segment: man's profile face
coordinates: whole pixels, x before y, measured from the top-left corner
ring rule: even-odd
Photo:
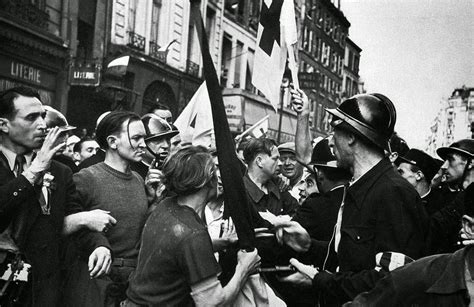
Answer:
[[[347,134],[341,130],[335,127],[333,136],[329,140],[329,145],[332,149],[335,156],[337,160],[337,166],[340,168],[349,169],[350,167],[349,151],[348,138]]]
[[[280,159],[280,155],[278,150],[276,146],[274,146],[271,151],[271,155],[265,154],[259,154],[262,158],[261,163],[262,167],[261,168],[263,173],[267,175],[270,179],[274,174],[276,174],[278,167],[281,163],[279,157]]]
[[[401,162],[397,169],[400,175],[406,180],[414,187],[417,185],[416,175],[417,173],[412,171],[412,168],[410,164],[409,163]]]
[[[46,136],[46,124],[44,119],[46,115],[46,112],[39,99],[32,97],[18,96],[13,102],[15,111],[10,120],[7,120],[4,138],[8,139],[14,147],[19,148],[20,151],[27,152],[41,147]]]
[[[280,160],[282,164],[281,167],[281,174],[288,178],[293,178],[297,172],[297,168],[296,164],[297,164],[296,158],[294,153],[288,152],[282,152],[280,155]]]
[[[456,153],[448,153],[447,158],[441,168],[443,169],[447,184],[448,183],[458,183],[462,178],[467,161],[464,157]]]

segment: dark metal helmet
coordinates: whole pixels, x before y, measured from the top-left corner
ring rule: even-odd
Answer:
[[[389,149],[388,142],[393,133],[396,120],[396,111],[394,106],[390,99],[383,95],[376,93],[364,94],[356,95],[342,102],[338,108],[334,109],[326,109],[327,112],[333,115],[331,125],[335,127],[343,123],[347,124],[353,128],[372,143],[383,149]]]
[[[178,134],[179,134],[179,131],[165,120],[154,114],[149,113],[141,117],[145,127],[146,134],[145,142],[151,141],[160,138],[164,138],[169,139]]]
[[[447,154],[450,153],[456,153],[464,156],[468,158],[474,159],[474,140],[472,139],[463,139],[453,143],[448,147],[442,147],[437,149],[437,154],[444,160],[448,159],[447,158]]]

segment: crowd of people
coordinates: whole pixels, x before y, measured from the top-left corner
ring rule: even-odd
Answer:
[[[378,93],[357,95],[343,101],[337,108],[325,110],[331,115],[332,134],[326,138],[311,139],[309,102],[303,91],[292,89],[292,105],[298,117],[294,142],[280,144],[269,138],[236,138],[236,148],[247,204],[231,204],[245,210],[255,234],[255,248],[241,251],[235,221],[228,214],[216,145],[196,146],[181,139],[169,110],[157,107],[141,117],[130,111],[109,111],[98,117],[94,134],[78,137],[64,115],[50,106],[43,105],[39,93],[29,87],[16,87],[0,93],[0,272],[0,306],[403,306],[472,306],[474,299],[474,176],[474,139],[464,139],[437,150],[439,159],[409,145],[395,133],[396,109],[390,98]]]

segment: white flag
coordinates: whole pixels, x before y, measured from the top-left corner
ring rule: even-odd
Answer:
[[[257,45],[255,53],[252,83],[256,88],[262,92],[276,110],[280,102],[280,88],[287,58],[287,45],[291,45],[297,42],[297,36],[295,16],[293,0],[264,0],[262,7],[257,37]]]
[[[181,139],[183,144],[190,143],[193,145],[201,145],[208,148],[214,145],[214,136],[213,121],[210,100],[208,93],[207,87],[205,82],[203,82],[191,99],[188,104],[178,117],[174,123],[180,132]]]
[[[258,138],[266,134],[268,130],[269,124],[269,115],[266,115],[266,116],[253,125],[243,132],[240,136],[242,138],[246,138],[244,137],[249,136],[253,138]]]
[[[105,73],[108,74],[118,76],[124,76],[126,73],[130,58],[130,56],[123,56],[113,60],[107,65],[107,69]]]

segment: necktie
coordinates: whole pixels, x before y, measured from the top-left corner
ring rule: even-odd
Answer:
[[[13,171],[16,177],[17,177],[22,173],[24,169],[24,165],[26,164],[26,160],[24,156],[22,155],[17,155],[16,157]]]
[[[338,250],[338,249],[341,237],[341,232],[342,218],[344,207],[345,197],[346,199],[347,186],[345,186],[344,189],[342,201],[339,209],[336,226],[335,235],[335,250],[337,254]]]

